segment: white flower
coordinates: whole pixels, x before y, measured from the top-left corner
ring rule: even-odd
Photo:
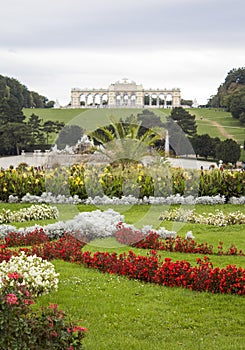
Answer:
[[[20,256],[12,256],[8,262],[4,261],[0,264],[0,290],[4,279],[4,284],[8,283],[12,284],[8,276],[8,273],[12,272],[17,272],[22,275],[23,281],[21,284],[26,286],[28,290],[32,295],[36,296],[49,293],[50,291],[57,290],[58,286],[58,278],[59,274],[55,272],[54,266],[49,262],[35,255],[31,256],[26,256],[22,251]]]

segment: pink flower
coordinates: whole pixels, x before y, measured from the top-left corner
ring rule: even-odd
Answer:
[[[87,332],[87,328],[78,326],[74,326],[76,327],[73,327],[72,331],[74,332],[72,333],[78,332],[76,331],[83,332]]]
[[[49,307],[51,309],[57,309],[58,308],[58,304],[50,304]]]
[[[6,300],[9,305],[17,305],[18,303],[18,297],[14,294],[7,294],[6,296]]]
[[[8,278],[17,280],[18,279],[22,277],[22,275],[17,272],[12,272],[14,273],[8,273]]]

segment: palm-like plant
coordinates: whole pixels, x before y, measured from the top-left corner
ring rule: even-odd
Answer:
[[[160,139],[160,135],[152,129],[148,129],[142,136],[139,135],[139,131],[142,123],[137,122],[136,119],[132,119],[130,123],[128,123],[121,121],[115,121],[112,116],[110,119],[110,125],[101,127],[91,133],[90,136],[96,142],[102,146],[100,150],[104,154],[109,158],[112,163],[118,163],[125,164],[131,162],[141,162],[143,157],[150,153],[151,146],[154,146],[155,142]]]

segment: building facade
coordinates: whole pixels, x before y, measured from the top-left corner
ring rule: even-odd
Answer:
[[[144,89],[142,85],[135,84],[136,82],[123,79],[112,84],[106,89],[100,88],[102,89],[87,89],[73,88],[71,91],[71,102],[69,107],[74,108],[93,108],[97,107],[120,108],[142,108],[146,106],[153,108],[168,108],[179,107],[181,104],[181,93],[179,88],[170,89]]]

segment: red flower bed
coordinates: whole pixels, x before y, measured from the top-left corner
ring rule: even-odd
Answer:
[[[30,232],[28,232],[24,234],[16,232],[9,232],[5,238],[4,239],[6,245],[10,247],[21,246],[27,246],[37,244],[41,244],[50,241],[49,237],[47,236],[42,228],[38,229],[36,229]]]
[[[116,239],[122,244],[128,245],[134,247],[144,249],[149,249],[167,251],[171,252],[192,253],[206,254],[210,255],[214,254],[213,250],[213,246],[207,243],[198,243],[192,239],[186,239],[179,237],[173,238],[169,238],[164,240],[156,233],[148,230],[148,234],[145,237],[142,232],[131,228],[124,227],[122,223],[117,224],[117,230],[115,234]],[[244,256],[243,250],[238,250],[234,245],[227,250],[227,252],[223,252],[222,241],[218,247],[218,255],[239,255]]]
[[[80,241],[73,236],[66,233],[64,236],[56,241],[49,242],[41,245],[35,245],[30,249],[30,253],[41,257],[46,260],[61,259],[65,261],[72,261],[70,262],[80,261],[82,253],[81,249],[86,243]]]
[[[136,279],[161,285],[172,287],[180,287],[198,291],[206,291],[214,293],[231,294],[245,295],[245,269],[230,265],[225,268],[213,268],[212,264],[206,256],[203,261],[197,258],[198,266],[193,268],[188,261],[180,261],[172,262],[170,258],[166,258],[162,264],[160,262],[154,251],[150,257],[138,256],[131,251],[129,251],[128,255],[124,254],[117,256],[116,252],[111,254],[107,253],[97,252],[92,256],[90,252],[83,253],[83,258],[82,262],[85,266],[95,268],[102,272],[104,272],[126,276],[131,279]]]
[[[10,250],[3,246],[0,247],[0,261],[9,259],[11,255],[24,250],[28,254],[32,255],[35,254],[49,260],[56,259],[61,259],[67,261],[80,263],[88,267],[94,268],[102,272],[107,273],[122,275],[132,279],[138,279],[142,281],[149,282],[171,287],[180,287],[198,291],[206,291],[214,293],[245,295],[245,269],[230,265],[225,268],[213,268],[212,264],[207,257],[204,257],[204,261],[197,259],[198,266],[192,267],[188,261],[180,261],[172,262],[171,258],[166,258],[162,264],[159,256],[157,256],[156,251],[151,251],[149,256],[139,256],[131,251],[118,255],[117,253],[99,252],[94,253],[88,252],[82,253],[81,248],[86,244],[67,234],[62,238],[53,242],[49,242],[29,248],[21,248],[17,251]]]

